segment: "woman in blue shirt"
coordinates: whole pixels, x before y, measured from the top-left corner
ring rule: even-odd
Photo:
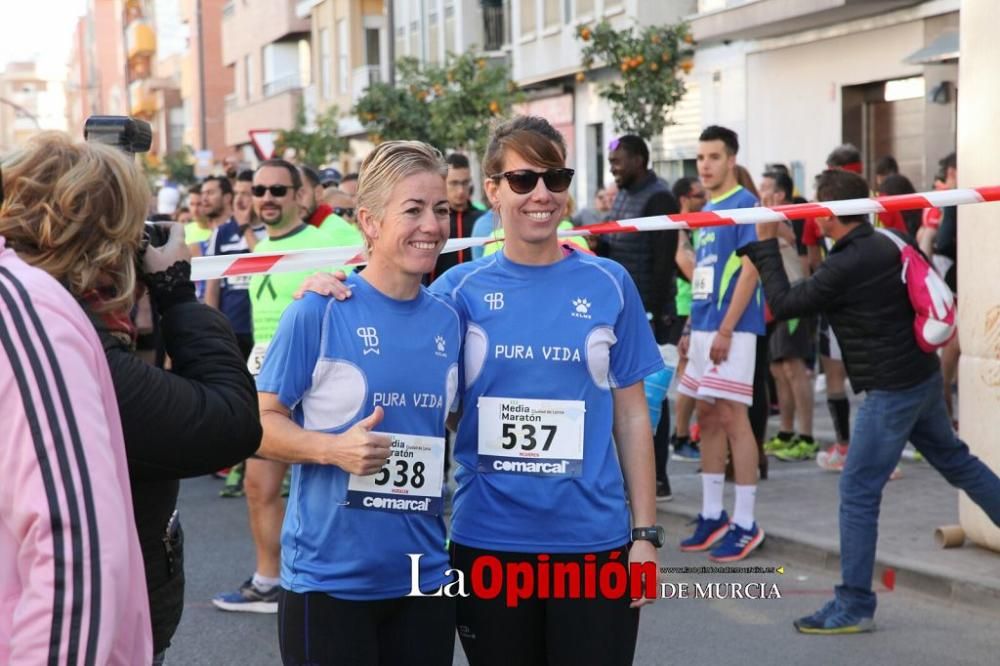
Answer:
[[[362,164],[358,195],[358,217],[369,254],[367,270],[348,279],[348,286],[361,297],[331,308],[331,299],[312,293],[286,309],[257,379],[264,437],[259,452],[264,457],[295,464],[282,533],[279,638],[285,664],[451,664],[454,650],[455,600],[444,596],[408,596],[415,585],[429,595],[448,582],[445,526],[441,517],[445,422],[458,386],[458,355],[462,340],[461,320],[454,307],[420,286],[421,277],[432,269],[447,237],[449,219],[441,154],[420,142],[390,142],[379,145]]]
[[[664,367],[634,283],[621,265],[562,244],[556,234],[567,204],[573,171],[565,168],[566,150],[562,136],[542,117],[517,117],[495,129],[483,161],[486,194],[505,235],[503,250],[481,260],[456,266],[432,284],[431,291],[449,296],[467,324],[463,361],[462,410],[455,447],[458,487],[454,499],[451,539],[452,566],[461,571],[471,593],[458,601],[458,632],[471,665],[564,663],[630,664],[633,659],[640,607],[650,599],[619,587],[601,585],[587,591],[587,566],[600,575],[606,565],[653,563],[663,530],[655,526],[655,488],[652,438],[642,379]],[[483,594],[483,569],[509,572],[500,595]],[[532,582],[512,605],[510,571],[530,569]],[[582,572],[583,581],[554,581],[556,566]]]

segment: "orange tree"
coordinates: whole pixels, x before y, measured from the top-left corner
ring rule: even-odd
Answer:
[[[304,104],[300,101],[293,129],[281,131],[276,141],[275,154],[281,157],[289,147],[295,150],[295,159],[298,163],[312,166],[316,168],[334,162],[339,154],[347,150],[348,142],[338,134],[338,108],[333,106],[315,116],[313,127],[309,128]]]
[[[687,90],[679,72],[690,72],[693,56],[693,41],[687,24],[647,26],[637,33],[632,27],[626,30],[616,30],[606,21],[592,28],[582,25],[577,32],[577,38],[584,42],[582,50],[582,65],[585,70],[595,70],[602,66],[614,68],[620,72],[621,77],[600,87],[599,94],[611,103],[614,122],[622,132],[636,134],[647,140],[661,133],[665,126],[671,123],[670,112]],[[577,77],[578,82],[586,79],[586,72],[580,72]]]
[[[422,67],[414,58],[403,58],[397,61],[398,86],[394,88],[382,83],[372,84],[356,105],[354,111],[375,141],[394,139],[412,139],[424,141],[442,150],[453,149],[474,152],[481,155],[485,148],[491,123],[496,117],[508,114],[518,95],[509,77],[507,66],[492,65],[468,52],[461,55],[449,54],[444,65]]]

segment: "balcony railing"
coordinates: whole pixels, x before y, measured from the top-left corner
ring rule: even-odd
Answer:
[[[300,76],[298,72],[285,75],[264,83],[263,88],[263,93],[266,98],[283,92],[301,87]]]
[[[381,70],[378,65],[369,65],[361,67],[355,68],[352,73],[352,100],[356,102],[362,97],[369,86],[382,81]]]
[[[498,51],[510,43],[511,29],[511,19],[510,0],[503,0],[503,4],[499,6],[483,6],[484,51]]]

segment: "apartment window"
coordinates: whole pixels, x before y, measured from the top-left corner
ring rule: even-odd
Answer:
[[[365,28],[365,42],[366,64],[372,66],[377,66],[381,64],[380,31],[378,28]]]
[[[337,19],[337,26],[338,69],[339,92],[342,94],[347,94],[349,90],[349,57],[350,47],[348,29],[348,25],[346,19]]]
[[[253,73],[252,56],[251,54],[246,54],[243,59],[243,79],[244,99],[248,101],[252,98],[254,77]]]
[[[543,0],[543,26],[546,28],[559,25],[561,22],[559,0]]]
[[[456,23],[454,2],[451,0],[445,4],[444,15],[444,29],[445,51],[456,52],[459,50],[455,42],[456,38]]]
[[[520,6],[521,10],[520,15],[521,31],[522,35],[526,35],[532,33],[536,30],[536,0],[520,0]]]
[[[331,96],[333,92],[332,47],[330,37],[330,29],[324,28],[319,31],[320,49],[320,78],[321,96],[326,97]]]
[[[395,44],[395,57],[398,58],[407,54],[406,27],[399,27],[396,29]]]
[[[440,60],[439,54],[440,42],[440,37],[441,27],[438,20],[438,16],[437,12],[432,12],[428,14],[428,62],[435,64]]]
[[[574,16],[578,18],[582,16],[593,16],[594,12],[594,0],[576,0],[576,8]]]
[[[306,39],[300,39],[297,44],[298,58],[299,85],[306,86],[313,84],[312,67],[312,53],[310,41]]]
[[[420,24],[417,20],[410,23],[409,34],[409,55],[418,59],[422,59],[421,45]]]

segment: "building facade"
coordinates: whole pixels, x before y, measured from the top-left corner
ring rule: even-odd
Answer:
[[[691,22],[698,46],[693,73],[701,90],[702,122],[729,125],[741,134],[741,161],[757,176],[768,163],[779,162],[790,165],[799,190],[806,195],[812,194],[811,179],[825,167],[825,158],[832,149],[845,141],[861,149],[866,176],[872,177],[876,160],[885,155],[894,155],[902,171],[918,189],[930,188],[938,159],[955,149],[959,0],[875,0],[871,1],[829,0],[807,3],[789,3],[776,0],[741,1],[703,0]]]
[[[234,85],[232,94],[224,98],[225,144],[241,153],[248,162],[254,158],[250,130],[279,130],[293,128],[300,105],[304,103],[304,92],[312,83],[311,29],[309,18],[298,15],[300,2],[293,0],[272,0],[268,2],[245,2],[241,0],[229,0],[223,5],[221,63],[230,71]]]
[[[0,74],[0,155],[24,144],[27,139],[44,129],[67,129],[65,110],[66,102],[62,77],[43,70],[34,62],[10,62]]]

